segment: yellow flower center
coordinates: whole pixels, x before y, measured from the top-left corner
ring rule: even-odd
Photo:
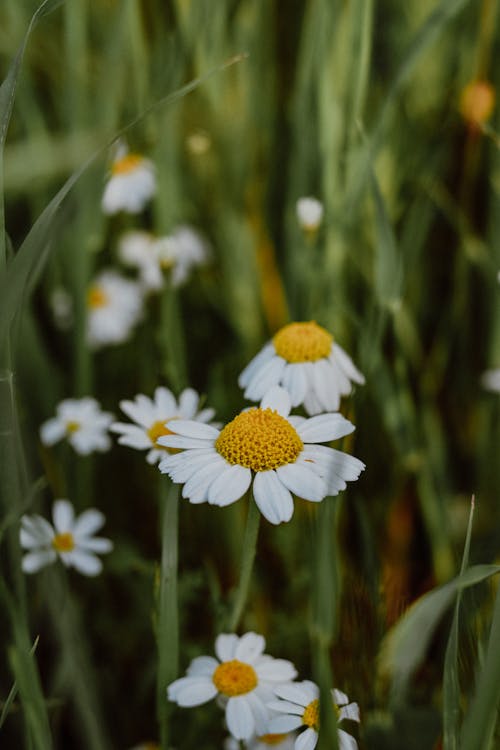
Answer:
[[[329,332],[314,321],[308,322],[292,323],[285,326],[278,331],[273,338],[273,343],[277,354],[290,363],[313,362],[329,356],[333,342],[333,338]]]
[[[257,686],[258,682],[257,676],[254,669],[248,664],[235,660],[231,660],[220,664],[215,671],[212,678],[214,684],[220,693],[228,697],[232,697],[245,694],[251,691]]]
[[[319,728],[319,699],[315,699],[307,705],[302,716],[303,723],[309,727],[315,729],[317,732]]]
[[[153,444],[158,449],[164,450],[170,453],[178,452],[178,449],[168,447],[158,444],[158,438],[162,436],[175,434],[165,425],[178,417],[173,417],[167,420],[157,420],[147,431],[148,436]]]
[[[65,533],[56,534],[52,541],[52,545],[57,552],[70,552],[74,549],[75,545],[73,535],[69,532],[63,532]]]
[[[90,287],[87,293],[87,306],[92,309],[104,307],[108,304],[109,300],[108,296],[100,286],[95,285]]]
[[[80,429],[81,426],[79,422],[69,420],[71,421],[66,422],[66,433],[68,434],[72,434],[76,432]]]
[[[273,745],[277,745],[281,743],[285,739],[287,735],[285,734],[266,734],[258,737],[258,741],[264,744],[272,746]]]
[[[303,443],[293,426],[282,416],[272,409],[254,408],[240,414],[223,428],[215,443],[216,450],[231,464],[236,464],[251,469],[256,472],[274,469],[287,464],[295,462],[303,447]]]
[[[141,155],[134,153],[130,153],[112,163],[111,172],[114,175],[124,175],[134,171],[144,160]]]

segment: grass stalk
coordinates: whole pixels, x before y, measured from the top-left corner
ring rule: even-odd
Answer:
[[[258,536],[260,521],[260,512],[250,492],[247,493],[248,501],[248,512],[244,538],[243,540],[239,582],[232,609],[228,622],[228,629],[231,633],[236,631],[241,620],[248,597],[251,579],[256,553]]]

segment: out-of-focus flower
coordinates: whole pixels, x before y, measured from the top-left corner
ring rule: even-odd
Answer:
[[[157,291],[162,289],[164,285],[164,277],[159,259],[157,244],[157,238],[152,234],[148,232],[140,230],[130,230],[121,235],[118,244],[118,257],[123,264],[136,268],[139,272],[139,280],[142,286],[145,291]]]
[[[246,750],[268,750],[272,747],[276,750],[294,750],[296,735],[295,733],[277,734],[267,734],[251,738],[243,743]],[[224,743],[224,750],[240,750],[240,743],[232,737],[228,737]]]
[[[198,129],[187,135],[186,140],[186,148],[193,156],[202,156],[210,150],[212,143],[209,133],[203,129]]]
[[[73,301],[71,296],[67,290],[62,287],[57,287],[53,289],[50,298],[50,305],[52,310],[52,314],[56,325],[60,330],[66,330],[70,329],[73,323],[74,317]]]
[[[169,453],[169,449],[158,443],[158,437],[173,434],[170,428],[171,421],[181,419],[205,423],[209,422],[214,416],[214,409],[208,408],[198,411],[199,407],[200,397],[196,391],[190,388],[185,389],[180,395],[177,401],[171,391],[163,387],[158,387],[155,391],[153,400],[142,394],[136,396],[134,401],[124,400],[120,402],[120,408],[135,424],[116,422],[110,426],[111,431],[119,434],[118,443],[140,450],[148,450],[146,461],[151,464],[157,463]]]
[[[300,226],[305,232],[316,232],[320,226],[323,218],[324,209],[322,203],[317,199],[313,197],[302,197],[297,200],[296,207],[297,218]]]
[[[274,692],[282,700],[269,702],[268,707],[274,712],[280,712],[281,716],[275,716],[270,720],[269,727],[271,732],[289,732],[304,726],[306,730],[299,734],[295,742],[295,750],[314,750],[318,742],[319,720],[319,687],[311,681],[305,681],[276,687]],[[347,719],[360,722],[358,703],[350,703],[346,694],[334,688],[331,692],[332,696],[332,707],[337,714],[338,722]],[[340,728],[338,734],[339,750],[357,750],[358,746],[356,740]]]
[[[217,697],[225,708],[225,717],[229,731],[234,738],[246,740],[257,734],[265,734],[268,728],[268,713],[266,705],[272,697],[274,688],[287,683],[294,679],[297,673],[292,663],[288,661],[274,658],[264,653],[265,638],[251,631],[240,637],[234,634],[222,634],[217,637],[215,644],[215,651],[217,658],[206,656],[197,657],[190,664],[186,676],[171,683],[167,688],[168,698],[180,706],[189,707],[203,704]]]
[[[292,494],[310,501],[317,502],[346,488],[346,481],[357,480],[365,464],[352,456],[317,443],[330,442],[354,431],[354,426],[340,414],[324,414],[308,419],[289,415],[290,401],[288,393],[280,387],[274,387],[259,406],[241,413],[221,430],[198,422],[181,420],[168,423],[172,434],[158,438],[158,444],[182,450],[178,453],[164,458],[159,465],[160,471],[167,473],[174,482],[184,484],[182,495],[193,503],[207,502],[214,505],[226,506],[241,498],[252,484],[253,497],[261,513],[273,524],[289,521],[293,514],[294,506]]]
[[[111,164],[110,177],[105,187],[102,199],[102,209],[104,213],[110,215],[122,211],[134,214],[140,213],[155,193],[156,187],[155,167],[151,161],[140,154],[129,152],[126,144],[120,143],[115,158]]]
[[[259,401],[272,386],[281,385],[290,393],[292,408],[303,404],[307,413],[311,415],[338,410],[341,396],[350,395],[353,383],[364,384],[365,380],[348,355],[334,340],[332,335],[314,321],[290,323],[279,330],[274,336],[251,361],[239,376],[238,383],[243,388],[245,397],[253,401]]]
[[[65,438],[78,454],[85,455],[89,454],[95,451],[106,451],[112,446],[108,430],[115,417],[112,413],[102,411],[98,402],[93,397],[85,397],[80,399],[65,399],[58,404],[56,411],[56,416],[43,423],[40,429],[40,437],[43,444],[50,446]]]
[[[468,83],[461,92],[459,108],[464,119],[471,125],[475,127],[483,125],[490,117],[493,111],[495,104],[495,91],[491,83],[483,80],[475,80]]]
[[[102,563],[95,553],[102,554],[108,553],[114,548],[110,539],[92,536],[104,525],[105,517],[101,512],[93,508],[86,510],[76,518],[72,504],[67,499],[59,499],[54,502],[52,512],[53,526],[40,515],[24,515],[21,519],[20,542],[22,547],[28,551],[22,558],[22,570],[26,573],[33,573],[59,558],[66,567],[72,567],[87,576],[96,576],[102,571]]]
[[[106,345],[123,343],[129,338],[134,327],[141,318],[143,311],[143,294],[139,284],[125,278],[113,270],[104,270],[97,275],[92,282],[87,292],[87,339],[89,344],[95,348]]]
[[[481,377],[481,384],[486,390],[494,392],[500,392],[500,368],[485,371]]]

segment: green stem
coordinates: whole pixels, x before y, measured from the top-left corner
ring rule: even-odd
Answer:
[[[158,601],[157,643],[158,651],[157,696],[157,712],[161,750],[168,750],[169,742],[169,705],[167,701],[166,688],[178,675],[179,632],[178,617],[177,583],[178,571],[178,520],[179,486],[167,483],[162,479],[160,494],[162,521],[162,549]]]
[[[241,559],[240,578],[228,627],[231,632],[236,631],[240,621],[248,596],[251,578],[256,552],[258,535],[260,520],[260,512],[250,492],[249,491],[248,496],[249,505]]]

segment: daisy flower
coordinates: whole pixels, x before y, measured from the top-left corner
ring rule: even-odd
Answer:
[[[485,371],[481,378],[481,383],[484,388],[489,391],[494,392],[500,392],[500,368]]]
[[[142,316],[143,308],[143,295],[139,284],[125,278],[116,272],[108,269],[101,272],[95,277],[87,292],[87,339],[90,345],[95,348],[103,345],[123,343],[130,337],[132,330]]]
[[[174,681],[167,687],[168,699],[181,706],[189,707],[203,704],[218,696],[225,709],[225,717],[229,731],[234,738],[246,740],[257,734],[265,734],[268,729],[268,711],[265,704],[272,699],[274,688],[293,680],[297,673],[291,662],[264,654],[265,638],[251,631],[240,637],[234,634],[222,634],[217,637],[215,644],[216,659],[210,656],[203,656],[193,659],[187,671],[187,676]]]
[[[269,702],[268,708],[282,715],[272,717],[269,723],[270,732],[289,732],[305,725],[305,731],[299,734],[294,745],[294,750],[314,750],[318,742],[319,720],[319,688],[313,681],[305,681],[276,687],[274,693],[283,700]],[[331,692],[333,708],[337,714],[338,722],[347,719],[360,722],[358,703],[350,703],[346,694],[334,688]],[[356,740],[344,730],[338,729],[338,736],[339,750],[357,750],[358,746]]]
[[[165,271],[170,271],[170,281],[175,288],[187,282],[194,267],[206,264],[209,258],[209,246],[198,232],[188,225],[180,225],[169,235],[158,239],[155,245],[160,266]]]
[[[26,573],[34,573],[41,568],[54,562],[59,558],[66,567],[72,567],[87,576],[96,576],[102,571],[102,563],[95,553],[103,554],[111,552],[113,545],[110,539],[92,536],[105,523],[105,517],[101,512],[93,508],[86,510],[76,519],[72,505],[67,499],[59,499],[54,502],[52,512],[53,526],[40,515],[23,515],[21,519],[20,542],[21,546],[29,551],[22,557],[22,570]]]
[[[134,214],[140,213],[155,193],[156,187],[155,167],[151,161],[139,154],[130,152],[125,144],[121,143],[118,148],[117,152],[110,169],[110,177],[105,187],[102,199],[102,209],[104,213],[110,215],[122,211]]]
[[[351,393],[353,383],[364,384],[365,380],[348,355],[334,340],[332,335],[314,321],[291,323],[282,327],[254,358],[240,374],[238,382],[241,388],[245,389],[244,396],[252,401],[259,401],[272,386],[280,384],[290,392],[292,408],[302,404],[309,415],[337,411],[340,404],[340,398]]]
[[[280,387],[274,387],[259,407],[243,411],[222,429],[192,421],[179,420],[168,425],[173,434],[158,438],[159,445],[180,449],[179,453],[164,458],[159,465],[160,471],[167,473],[174,482],[184,484],[182,495],[192,503],[208,503],[220,506],[228,505],[239,499],[253,483],[253,497],[262,514],[273,524],[289,521],[294,509],[292,494],[316,503],[346,488],[346,482],[357,479],[365,465],[356,458],[318,443],[334,440],[353,432],[354,426],[340,414],[324,414],[313,418],[289,417],[290,401],[288,393]]]
[[[314,197],[302,197],[297,200],[296,207],[297,218],[300,226],[305,232],[316,232],[322,222],[324,209],[322,203]]]
[[[121,235],[118,244],[118,255],[120,260],[124,264],[138,269],[140,283],[145,291],[157,291],[162,289],[164,285],[164,278],[158,255],[157,240],[154,235],[149,232],[140,230],[130,230]]]
[[[122,400],[119,405],[122,410],[135,424],[116,422],[111,425],[110,430],[120,435],[118,443],[140,450],[149,449],[146,458],[148,463],[153,464],[158,462],[170,452],[168,448],[158,443],[158,437],[172,434],[170,422],[177,419],[192,420],[201,423],[208,423],[214,415],[214,410],[209,408],[199,410],[200,397],[195,390],[188,388],[181,393],[177,402],[171,391],[163,387],[158,387],[155,391],[153,400],[142,394],[136,396],[134,400]]]
[[[244,746],[246,750],[268,750],[273,747],[276,750],[294,750],[296,733],[274,734],[268,733],[245,741]],[[230,736],[224,743],[224,750],[240,750],[241,746],[239,742]]]
[[[40,430],[40,439],[43,444],[50,446],[65,438],[78,454],[87,455],[95,451],[107,451],[112,444],[107,430],[114,419],[114,414],[101,411],[100,405],[94,398],[86,397],[78,399],[65,399],[58,404],[55,417],[51,418],[42,424]]]

